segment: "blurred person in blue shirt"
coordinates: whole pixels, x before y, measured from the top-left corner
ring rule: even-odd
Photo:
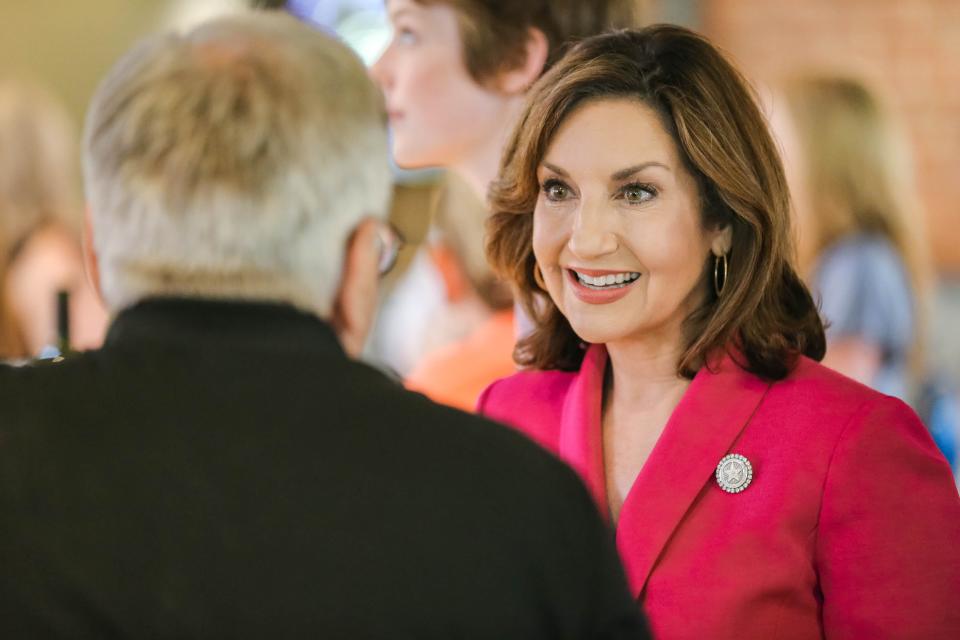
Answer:
[[[911,402],[925,420],[947,457],[955,461],[955,427],[945,382],[931,377],[925,367],[924,333],[930,294],[931,270],[925,242],[922,204],[914,186],[910,155],[897,123],[878,95],[863,80],[826,72],[796,75],[780,86],[779,97],[786,108],[773,110],[773,124],[783,147],[785,164],[794,199],[799,235],[799,259],[827,324],[828,350],[823,363],[880,391]]]

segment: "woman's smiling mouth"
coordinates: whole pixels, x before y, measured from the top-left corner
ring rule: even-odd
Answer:
[[[616,272],[593,276],[578,270],[571,270],[576,276],[580,283],[593,289],[619,288],[627,285],[640,277],[640,273],[636,272]]]
[[[573,284],[571,288],[575,296],[582,301],[591,304],[605,304],[613,302],[623,297],[629,292],[631,285],[640,278],[642,273],[631,271],[594,270],[566,268],[569,281]]]

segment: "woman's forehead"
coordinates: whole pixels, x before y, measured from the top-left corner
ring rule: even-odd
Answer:
[[[567,117],[554,134],[540,163],[572,173],[595,172],[611,175],[629,167],[648,165],[671,169],[678,165],[678,153],[675,142],[663,125],[659,114],[641,100],[629,98],[592,100],[577,108]]]

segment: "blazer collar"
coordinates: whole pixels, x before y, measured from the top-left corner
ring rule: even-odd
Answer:
[[[704,367],[698,372],[665,426],[664,430],[626,497],[617,526],[617,541],[634,598],[640,596],[652,569],[670,537],[696,498],[712,481],[717,462],[726,454],[758,406],[770,384],[741,369],[730,356],[726,356],[710,369]],[[601,415],[603,379],[607,358],[604,346],[592,345],[586,354],[579,374],[572,384],[564,405],[559,444],[560,456],[580,473],[603,513],[609,517],[606,498]]]
[[[592,345],[585,354],[578,374],[572,382],[563,406],[558,446],[559,456],[579,473],[605,518],[609,520],[609,511],[606,497],[604,463],[602,443],[602,395],[607,356],[605,348],[600,345]]]

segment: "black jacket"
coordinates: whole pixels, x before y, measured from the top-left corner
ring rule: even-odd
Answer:
[[[104,347],[54,364],[0,369],[0,638],[88,637],[375,638],[642,638],[644,632],[624,583],[610,535],[574,473],[518,434],[474,416],[441,407],[404,390],[372,368],[347,358],[329,327],[316,318],[279,305],[157,299],[123,312],[111,327]]]

